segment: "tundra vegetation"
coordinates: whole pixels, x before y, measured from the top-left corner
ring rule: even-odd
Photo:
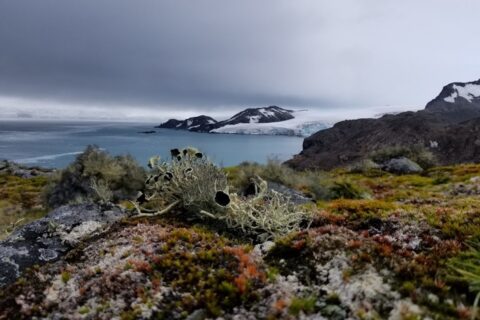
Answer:
[[[64,259],[26,272],[15,284],[0,290],[0,318],[46,318],[125,319],[149,318],[168,319],[247,318],[272,319],[386,319],[474,319],[480,317],[476,309],[480,295],[480,164],[466,164],[444,167],[426,166],[421,174],[394,175],[368,163],[360,171],[347,168],[328,171],[295,171],[273,160],[264,165],[245,163],[235,167],[220,168],[211,163],[205,155],[192,148],[172,150],[172,159],[152,158],[148,169],[143,169],[130,158],[112,157],[95,148],[90,148],[69,167],[51,178],[40,177],[25,179],[2,174],[0,213],[7,218],[10,211],[15,218],[45,214],[48,207],[73,201],[95,201],[107,206],[118,205],[131,212],[131,217],[116,225],[100,237],[84,241]],[[303,193],[312,199],[309,203],[294,205],[288,196],[267,188],[273,181]],[[20,196],[25,189],[29,191],[28,201]],[[79,196],[72,191],[81,186]],[[244,192],[253,186],[254,192]]]

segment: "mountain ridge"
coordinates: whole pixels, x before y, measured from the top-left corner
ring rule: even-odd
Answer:
[[[292,159],[288,160],[287,164],[298,169],[329,169],[352,164],[367,157],[372,153],[379,150],[392,147],[401,147],[422,146],[435,155],[439,163],[445,165],[463,162],[480,162],[480,80],[465,83],[455,82],[444,86],[439,95],[428,103],[424,109],[416,112],[410,111],[392,115],[388,114],[376,119],[363,119],[349,120],[338,122],[331,128],[323,130],[305,138],[302,151]]]

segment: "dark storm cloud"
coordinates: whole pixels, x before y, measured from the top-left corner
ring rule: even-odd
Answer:
[[[282,70],[290,67],[274,62],[291,50],[289,40],[296,33],[280,5],[278,10],[255,5],[241,5],[219,1],[192,2],[122,1],[110,1],[10,1],[1,3],[0,18],[0,89],[2,94],[48,97],[59,99],[101,100],[116,102],[151,104],[219,105],[232,104],[266,104],[270,103],[293,104],[317,103],[322,99],[299,96],[294,90],[278,92],[268,84],[277,82]]]
[[[140,105],[155,108],[170,106],[207,109],[270,104],[318,107],[423,104],[447,82],[472,80],[479,77],[480,63],[476,56],[480,48],[478,40],[479,21],[477,17],[480,7],[479,2],[466,0],[385,1],[381,0],[303,1],[203,1],[51,0],[0,0],[0,96],[53,100],[68,103],[115,105]]]

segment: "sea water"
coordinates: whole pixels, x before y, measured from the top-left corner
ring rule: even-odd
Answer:
[[[0,121],[0,159],[6,159],[33,166],[61,168],[67,165],[89,145],[96,145],[114,155],[130,154],[142,164],[146,164],[151,155],[159,155],[165,159],[169,159],[169,149],[190,146],[198,148],[206,154],[217,164],[223,166],[229,166],[236,165],[244,161],[264,163],[270,158],[277,159],[282,161],[290,158],[301,150],[303,139],[298,137],[196,133],[192,132],[154,128],[155,124],[141,123],[77,122],[44,121]],[[155,130],[155,133],[147,134],[141,132]]]

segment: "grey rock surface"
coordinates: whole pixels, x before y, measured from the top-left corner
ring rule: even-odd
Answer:
[[[0,174],[4,174],[3,173],[17,176],[23,178],[30,178],[38,176],[47,176],[52,174],[56,170],[36,167],[29,167],[22,165],[6,160],[0,160]]]
[[[293,203],[296,205],[299,205],[307,203],[312,202],[312,199],[307,197],[302,193],[298,191],[281,184],[274,182],[268,181],[268,189],[275,191],[279,193],[288,198]],[[242,195],[247,197],[254,195],[256,191],[255,184],[251,183],[243,190]]]
[[[307,197],[302,193],[298,191],[281,184],[273,182],[268,182],[268,188],[275,191],[280,193],[289,198],[290,201],[296,205],[299,205],[307,203],[312,202],[312,199]]]
[[[115,207],[105,210],[97,205],[88,204],[68,205],[60,207],[51,212],[45,217],[21,227],[0,243],[0,287],[14,282],[24,270],[35,265],[55,261],[72,249],[79,242],[104,231],[115,222],[126,216],[125,212],[119,208]]]
[[[415,162],[405,157],[401,157],[399,158],[395,158],[390,160],[384,164],[383,169],[384,170],[391,173],[398,174],[414,174],[423,172],[423,169]]]

